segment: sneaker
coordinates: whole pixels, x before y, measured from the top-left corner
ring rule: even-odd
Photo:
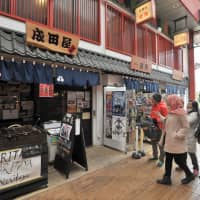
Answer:
[[[149,161],[155,161],[159,159],[156,157],[151,157],[153,158],[149,158]]]
[[[191,181],[195,179],[195,177],[192,173],[191,175],[181,180],[182,185],[183,184],[187,184],[191,182]]]
[[[156,166],[158,167],[162,167],[164,163],[163,162],[159,160]]]
[[[199,174],[199,171],[196,169],[193,170],[193,175],[196,176],[200,175]]]

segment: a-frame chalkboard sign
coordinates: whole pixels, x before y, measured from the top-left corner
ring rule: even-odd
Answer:
[[[81,166],[87,171],[88,169],[86,153],[85,148],[85,143],[83,130],[81,122],[80,115],[78,114],[71,114],[67,113],[63,118],[61,128],[58,144],[58,151],[57,151],[54,163],[55,170],[56,169],[65,174],[67,179],[69,177],[70,169],[73,162],[77,163]]]

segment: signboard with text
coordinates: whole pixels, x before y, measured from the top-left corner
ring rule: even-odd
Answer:
[[[155,18],[156,16],[155,6],[155,2],[152,0],[150,1],[149,1],[141,5],[135,9],[136,20],[136,24],[142,23]]]
[[[41,177],[41,156],[37,156],[28,158],[23,158],[22,155],[22,150],[23,149],[19,148],[18,149],[14,149],[2,151],[0,151],[0,190],[3,189],[10,187],[29,181],[36,179]]]
[[[28,45],[36,46],[37,47],[47,49],[53,51],[71,55],[76,55],[78,51],[78,47],[80,38],[79,37],[69,33],[60,32],[43,26],[31,23],[26,23],[26,41]]]
[[[39,87],[39,97],[54,97],[54,85],[52,84],[40,84]]]
[[[172,78],[176,80],[181,81],[183,80],[183,72],[178,70],[173,70],[173,73]]]
[[[181,32],[183,33],[179,33],[175,35],[174,36],[174,46],[176,47],[185,45],[189,44],[189,32]]]
[[[132,69],[143,72],[147,73],[151,73],[152,69],[152,63],[146,59],[136,56],[132,56],[131,66],[131,70]]]

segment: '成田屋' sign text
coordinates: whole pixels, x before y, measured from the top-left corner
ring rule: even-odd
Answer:
[[[29,23],[27,23],[26,26],[26,41],[28,45],[32,45],[38,47],[48,49],[52,51],[58,52],[71,55],[76,55],[78,51],[79,39],[79,37],[69,33],[65,33],[61,32],[41,26],[35,24]]]

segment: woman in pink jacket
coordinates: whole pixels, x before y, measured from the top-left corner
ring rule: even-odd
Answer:
[[[189,128],[189,124],[187,119],[187,115],[184,109],[183,108],[183,100],[179,97],[176,95],[169,95],[167,98],[167,103],[169,110],[168,116],[166,117],[165,128],[165,132],[166,133],[161,136],[166,136],[161,138],[160,144],[162,144],[164,139],[164,150],[166,154],[165,163],[165,173],[162,179],[158,180],[157,181],[158,184],[171,185],[171,176],[172,166],[173,158],[177,164],[182,168],[185,173],[185,178],[181,180],[182,185],[183,184],[187,184],[193,180],[194,180],[194,176],[193,174],[188,167],[186,163],[187,157],[187,129]]]

